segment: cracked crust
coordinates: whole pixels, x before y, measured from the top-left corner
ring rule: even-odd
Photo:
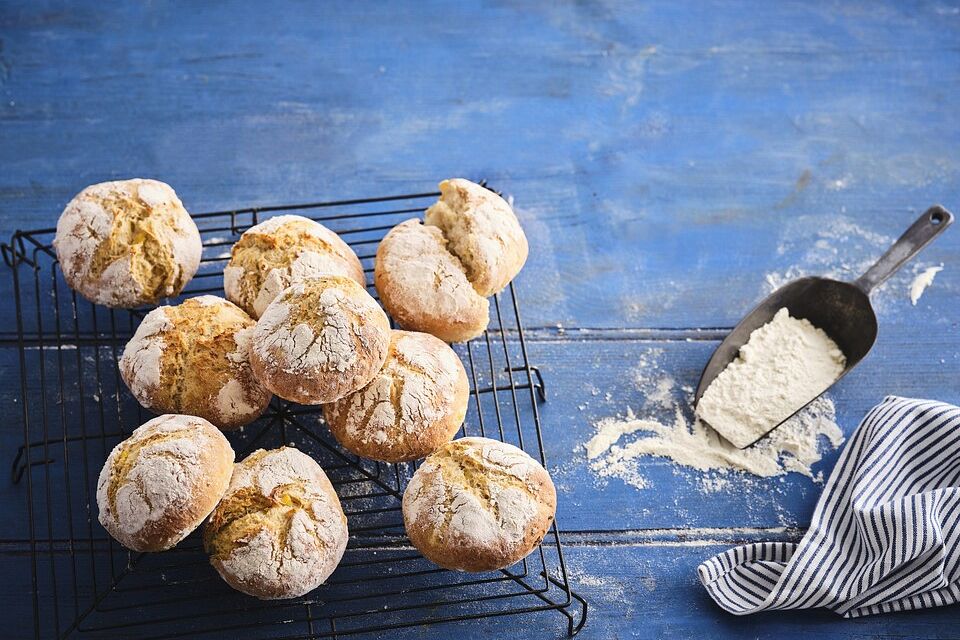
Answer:
[[[422,225],[419,220],[411,219],[398,224],[387,234],[378,247],[375,263],[375,285],[384,306],[392,318],[404,328],[429,333],[447,342],[466,341],[483,333],[489,322],[489,301],[477,293],[467,279],[464,268],[459,259],[448,250],[446,241],[439,227]]]
[[[229,443],[219,430],[202,418],[182,415],[164,415],[146,422],[112,450],[99,476],[97,487],[97,502],[100,522],[112,537],[131,550],[146,552],[162,551],[174,546],[197,528],[214,508],[228,487],[233,467],[234,453]]]
[[[466,179],[458,178],[440,182],[441,198],[425,212],[425,224],[439,227],[447,238],[449,250],[459,258],[466,270],[468,279],[479,294],[485,297],[493,295],[504,289],[522,268],[528,255],[528,242],[511,207],[496,193]]]
[[[293,448],[284,447],[273,450],[258,450],[236,465],[228,490],[205,526],[204,544],[212,565],[229,585],[242,592],[263,599],[277,599],[298,597],[312,591],[326,580],[340,562],[348,540],[347,521],[335,491],[322,469],[312,458]]]
[[[548,473],[542,466],[517,447],[491,439],[471,437],[449,442],[427,458],[411,479],[404,493],[402,504],[405,527],[410,541],[425,557],[445,568],[475,572],[504,568],[523,558],[538,546],[553,521],[556,508],[556,492]]]
[[[389,321],[383,311],[366,291],[351,279],[339,276],[325,276],[303,280],[289,287],[269,305],[253,331],[251,338],[251,363],[255,376],[276,395],[295,402],[312,405],[333,402],[362,387],[371,381],[385,361],[390,339]]]
[[[303,279],[325,275],[338,275],[351,278],[362,287],[366,286],[364,271],[359,259],[350,247],[335,233],[315,221],[296,215],[282,215],[270,219],[252,227],[245,232],[231,250],[231,258],[224,271],[224,286],[227,298],[242,308],[254,318],[258,318],[283,289]]]
[[[179,305],[158,307],[147,315],[126,347],[119,362],[121,376],[137,400],[145,407],[158,413],[177,413],[201,416],[223,430],[236,429],[257,419],[267,407],[272,397],[268,389],[255,379],[249,361],[249,341],[255,322],[239,307],[221,298],[207,295],[189,299]]]
[[[469,389],[466,373],[458,355],[444,342],[430,334],[393,330],[386,362],[371,382],[363,388],[335,402],[324,405],[324,415],[331,432],[346,449],[366,458],[389,462],[409,461],[425,457],[454,436],[462,424],[467,408]]]
[[[131,308],[144,304],[154,304],[162,298],[179,294],[198,269],[202,248],[200,233],[171,186],[155,180],[131,179],[97,184],[87,187],[69,202],[58,220],[56,237],[53,242],[64,277],[69,286],[92,302],[118,308]]]

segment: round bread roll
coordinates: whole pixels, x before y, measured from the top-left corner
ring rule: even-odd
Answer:
[[[317,222],[298,215],[282,215],[257,224],[244,232],[231,251],[231,258],[224,271],[224,285],[227,298],[245,310],[254,318],[258,318],[279,293],[295,282],[311,277],[326,275],[339,275],[351,278],[364,288],[366,282],[362,265],[353,250],[336,234]]]
[[[375,264],[375,285],[385,309],[399,325],[407,329],[429,333],[447,342],[466,341],[483,333],[489,323],[489,301],[475,290],[467,279],[464,268],[459,259],[448,250],[446,241],[439,227],[421,225],[420,220],[412,219],[396,225],[384,238],[377,249]]]
[[[146,316],[125,349],[119,362],[121,376],[135,397],[144,407],[159,413],[181,413],[199,416],[226,430],[237,428],[253,421],[263,413],[272,397],[268,389],[255,379],[249,361],[250,340],[255,323],[243,310],[222,298],[208,295],[188,299],[179,305],[157,307]]]
[[[195,273],[199,265],[202,247],[198,229],[172,188],[163,182],[145,179],[132,179],[97,184],[87,187],[69,202],[59,219],[53,244],[67,284],[90,301],[111,307],[130,308],[145,304],[154,304],[162,298],[179,294]]]
[[[371,382],[363,388],[335,402],[324,405],[324,416],[332,433],[345,448],[365,458],[389,462],[409,461],[424,457],[452,438],[461,426],[467,410],[469,388],[466,373],[458,355],[446,344],[430,334],[394,330],[386,362]]]
[[[517,447],[487,438],[469,437],[449,442],[427,458],[412,477],[403,495],[402,506],[406,532],[413,545],[427,558],[445,568],[475,572],[504,568],[528,555],[542,540],[553,520],[556,508],[556,492],[550,476],[542,466]]]
[[[99,521],[113,538],[131,550],[145,552],[162,551],[173,547],[198,527],[214,508],[228,487],[233,469],[234,453],[229,443],[219,430],[202,418],[184,415],[163,415],[146,422],[112,450],[100,473],[97,488]]]
[[[267,308],[255,327],[252,336],[251,363],[255,376],[278,396],[298,403],[312,405],[332,402],[364,386],[371,381],[385,361],[390,339],[389,321],[383,311],[363,288],[351,279],[339,276],[325,276],[299,281],[282,292]]]
[[[441,198],[425,212],[425,224],[439,227],[444,232],[450,251],[459,258],[466,270],[468,279],[479,294],[486,297],[502,291],[523,267],[528,254],[528,244],[524,233],[510,205],[493,191],[465,179],[457,178],[440,182]]]
[[[244,593],[263,599],[294,598],[308,593],[324,582],[338,565],[344,553],[348,539],[347,521],[333,487],[320,466],[309,456],[295,449],[285,447],[268,451],[258,450],[236,465],[228,490],[208,521],[204,534],[204,544],[213,566],[230,586]]]

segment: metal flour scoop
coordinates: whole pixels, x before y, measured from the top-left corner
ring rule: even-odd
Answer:
[[[706,390],[723,369],[737,358],[740,349],[748,340],[752,332],[771,321],[778,310],[785,307],[793,317],[809,320],[813,325],[825,331],[838,345],[846,357],[846,365],[840,377],[844,376],[866,356],[874,344],[878,329],[877,319],[869,298],[869,293],[893,274],[947,228],[953,222],[953,214],[937,204],[923,213],[916,221],[868,271],[851,284],[822,277],[804,277],[784,285],[765,299],[748,314],[719,345],[703,371],[695,394],[694,407],[698,403]],[[791,417],[771,426],[757,440],[761,439]],[[798,411],[815,399],[809,399]]]

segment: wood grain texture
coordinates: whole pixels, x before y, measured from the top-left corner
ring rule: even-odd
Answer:
[[[79,3],[11,0],[0,5],[0,237],[22,228],[52,227],[64,204],[87,183],[133,176],[154,177],[173,184],[190,210],[425,191],[449,175],[484,178],[511,197],[531,242],[531,258],[517,281],[534,364],[542,366],[551,399],[542,406],[548,461],[560,491],[560,524],[570,532],[572,581],[592,602],[584,637],[951,637],[960,618],[957,608],[847,621],[823,612],[769,614],[739,620],[717,610],[694,581],[695,563],[731,544],[754,539],[796,538],[812,512],[820,486],[798,475],[751,483],[751,491],[702,492],[700,476],[653,459],[642,462],[649,490],[594,478],[581,449],[596,420],[645,405],[633,379],[641,357],[658,349],[658,372],[692,386],[718,337],[777,282],[805,273],[854,278],[930,203],[960,209],[960,4],[955,0],[891,2],[511,2],[394,4],[279,2],[267,9],[253,3]],[[951,230],[874,296],[882,326],[875,350],[833,393],[841,426],[848,435],[868,408],[889,393],[960,401],[960,231]],[[1,601],[15,614],[9,638],[30,635],[23,520],[0,518]],[[9,343],[15,315],[6,304],[0,308],[1,460],[10,460],[20,443],[18,358]],[[404,631],[401,636],[442,637],[450,632],[520,637],[560,633],[556,619],[543,615],[522,626],[514,619]],[[906,290],[917,268],[943,263],[945,268],[915,308]],[[4,483],[0,498],[4,513],[23,513],[25,490]],[[838,455],[833,451],[818,468],[827,472]],[[0,296],[10,297],[11,279],[3,277]]]

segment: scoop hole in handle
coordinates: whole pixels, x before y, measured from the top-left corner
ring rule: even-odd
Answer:
[[[931,224],[935,225],[939,225],[944,221],[945,217],[943,211],[935,211],[930,214],[930,220]]]

